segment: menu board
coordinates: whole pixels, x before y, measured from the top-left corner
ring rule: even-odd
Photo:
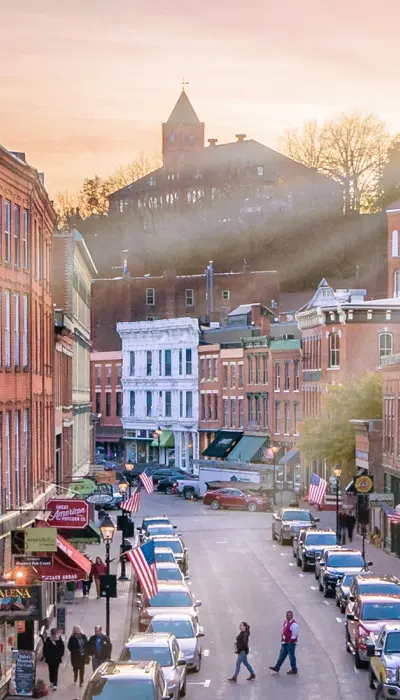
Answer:
[[[16,650],[12,650],[12,661],[11,678],[9,684],[9,695],[17,696],[32,697],[35,684],[36,668],[36,655],[35,651]]]
[[[66,610],[65,606],[57,606],[57,630],[61,633],[65,635],[66,629]]]

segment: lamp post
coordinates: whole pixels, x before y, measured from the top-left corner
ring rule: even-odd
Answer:
[[[132,476],[132,472],[134,468],[134,464],[129,460],[127,461],[125,465],[125,469],[127,473],[128,482],[129,488],[129,499],[131,496]]]
[[[106,546],[106,573],[108,577],[110,574],[110,548],[115,532],[115,526],[109,515],[106,514],[100,526],[101,535]],[[106,594],[106,632],[107,636],[110,636],[110,597],[109,586],[108,584]]]
[[[340,479],[342,471],[340,463],[335,465],[333,471],[333,475],[336,480],[336,528],[337,542],[339,543],[340,539],[339,520],[339,493]]]
[[[118,488],[124,500],[126,492],[128,488],[128,482],[122,477],[118,483]],[[123,581],[124,580],[128,580],[126,573],[126,564],[125,557],[122,555],[120,559],[121,565],[121,570],[119,580]],[[121,531],[122,537],[120,548],[121,555],[124,553],[123,547],[124,539],[124,527]]]
[[[276,505],[276,489],[277,485],[276,476],[276,457],[278,453],[280,448],[278,446],[274,446],[270,448],[272,450],[273,456],[273,467],[274,487],[274,505]],[[283,494],[281,491],[281,506],[282,504]]]
[[[155,435],[157,440],[158,446],[158,453],[159,465],[160,463],[160,443],[162,432],[162,430],[159,426],[155,431],[154,435]]]

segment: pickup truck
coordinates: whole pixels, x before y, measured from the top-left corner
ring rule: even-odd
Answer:
[[[245,470],[222,468],[209,468],[201,466],[199,470],[199,476],[189,479],[191,480],[179,479],[174,492],[189,500],[193,498],[202,498],[210,487],[217,488],[216,484],[228,484],[232,489],[236,486],[239,488],[256,488],[260,489],[261,484],[260,475],[257,471],[252,472]]]
[[[369,684],[371,688],[376,688],[376,698],[400,698],[400,624],[385,624],[378,635],[372,635],[367,646],[367,652],[369,659]]]

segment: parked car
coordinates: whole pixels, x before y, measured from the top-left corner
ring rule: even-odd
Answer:
[[[195,600],[190,590],[186,584],[179,582],[159,582],[158,587],[158,593],[149,600],[139,595],[138,597],[139,617],[139,631],[145,632],[147,629],[153,616],[157,613],[167,613],[172,612],[171,607],[176,611],[185,612],[197,618],[198,616],[198,610],[201,605],[201,601]]]
[[[348,598],[349,593],[351,585],[354,579],[354,574],[344,574],[337,582],[335,592],[336,604],[340,609],[341,612],[344,613],[346,609]]]
[[[206,492],[203,499],[203,503],[210,506],[213,510],[218,510],[221,508],[227,508],[246,510],[251,512],[268,510],[269,501],[259,495],[235,488],[224,488]]]
[[[297,565],[301,567],[303,571],[307,571],[311,567],[315,566],[316,556],[320,555],[324,546],[337,545],[337,537],[335,532],[330,529],[308,529],[300,530],[299,534],[294,536],[293,541],[293,557],[297,560]]]
[[[160,562],[171,563],[177,563],[175,556],[171,548],[167,547],[160,547],[156,546],[154,550],[156,563],[162,563]]]
[[[183,476],[187,479],[188,473],[182,470],[178,469],[172,469],[167,467],[160,469],[156,470],[151,473],[154,485],[157,486],[160,481],[167,478],[175,477],[175,481],[177,477]]]
[[[335,594],[336,585],[339,579],[345,574],[355,574],[367,570],[367,566],[373,565],[370,561],[367,565],[362,556],[361,552],[347,548],[342,548],[340,551],[332,550],[325,552],[323,559],[320,563],[319,590],[323,591],[324,597]]]
[[[376,687],[376,698],[400,698],[400,625],[396,624],[389,624],[385,623],[380,631],[379,635],[371,635],[371,639],[367,644],[367,654],[369,658],[369,684],[372,689]]]
[[[119,661],[128,661],[139,662],[154,661],[158,662],[162,669],[166,681],[169,696],[175,700],[186,695],[186,662],[177,640],[173,634],[167,633],[149,633],[145,634],[133,634],[123,646],[120,656]]]
[[[328,551],[340,551],[344,548],[340,545],[326,545],[322,550],[321,554],[316,556],[314,574],[317,581],[319,581],[321,570],[321,566],[324,562],[325,554]]]
[[[286,542],[290,543],[296,535],[298,535],[301,529],[315,528],[317,523],[319,522],[319,518],[314,518],[310,511],[298,508],[281,508],[277,513],[273,514],[272,527],[272,540],[279,540],[281,545],[285,544]]]
[[[179,483],[181,479],[185,481],[185,484],[188,480],[191,481],[195,481],[195,477],[191,477],[187,474],[176,474],[164,478],[159,480],[157,487],[157,491],[164,492],[169,495],[173,494],[174,490],[175,484]]]
[[[202,655],[202,644],[201,639],[205,636],[203,628],[199,626],[198,621],[195,617],[187,613],[175,612],[169,613],[160,613],[155,614],[151,621],[148,632],[167,632],[174,634],[184,655],[188,670],[200,671]]]
[[[102,699],[107,700],[111,697],[115,700],[124,700],[135,697],[145,700],[170,700],[166,681],[162,669],[157,662],[124,663],[109,661],[100,665],[90,678],[84,691],[82,700]]]
[[[137,528],[137,532],[139,532],[139,536],[141,541],[143,542],[146,536],[147,528],[151,525],[171,525],[171,522],[168,516],[164,515],[160,516],[146,516],[143,518],[141,526]],[[177,526],[172,525],[173,529],[175,530]]]
[[[373,572],[362,572],[362,573],[355,575],[349,591],[348,602],[348,612],[350,612],[354,603],[360,595],[367,594],[400,594],[400,580],[397,576],[383,574],[383,575],[374,574]]]
[[[177,563],[178,563],[185,576],[188,572],[188,553],[183,541],[180,537],[176,536],[157,536],[153,538],[155,547],[166,547],[172,549]]]
[[[356,668],[362,668],[368,666],[368,645],[371,634],[377,635],[386,623],[400,624],[400,595],[378,595],[368,594],[366,595],[360,595],[355,602],[351,612],[348,612],[346,616],[346,650],[355,655],[355,664]]]
[[[184,576],[178,564],[174,562],[156,562],[156,568],[158,581],[175,581],[175,580],[183,582],[190,577]]]
[[[147,526],[144,537],[145,540],[152,539],[158,536],[175,536],[176,532],[172,524],[164,522],[166,523],[158,523],[152,524]]]

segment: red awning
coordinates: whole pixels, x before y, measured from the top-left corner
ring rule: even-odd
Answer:
[[[53,564],[51,567],[45,566],[39,566],[35,567],[42,581],[66,581],[64,582],[86,579],[90,572],[91,568],[91,562],[71,544],[65,539],[61,535],[57,534],[57,551],[53,556]],[[48,527],[45,521],[36,521],[37,527]]]

